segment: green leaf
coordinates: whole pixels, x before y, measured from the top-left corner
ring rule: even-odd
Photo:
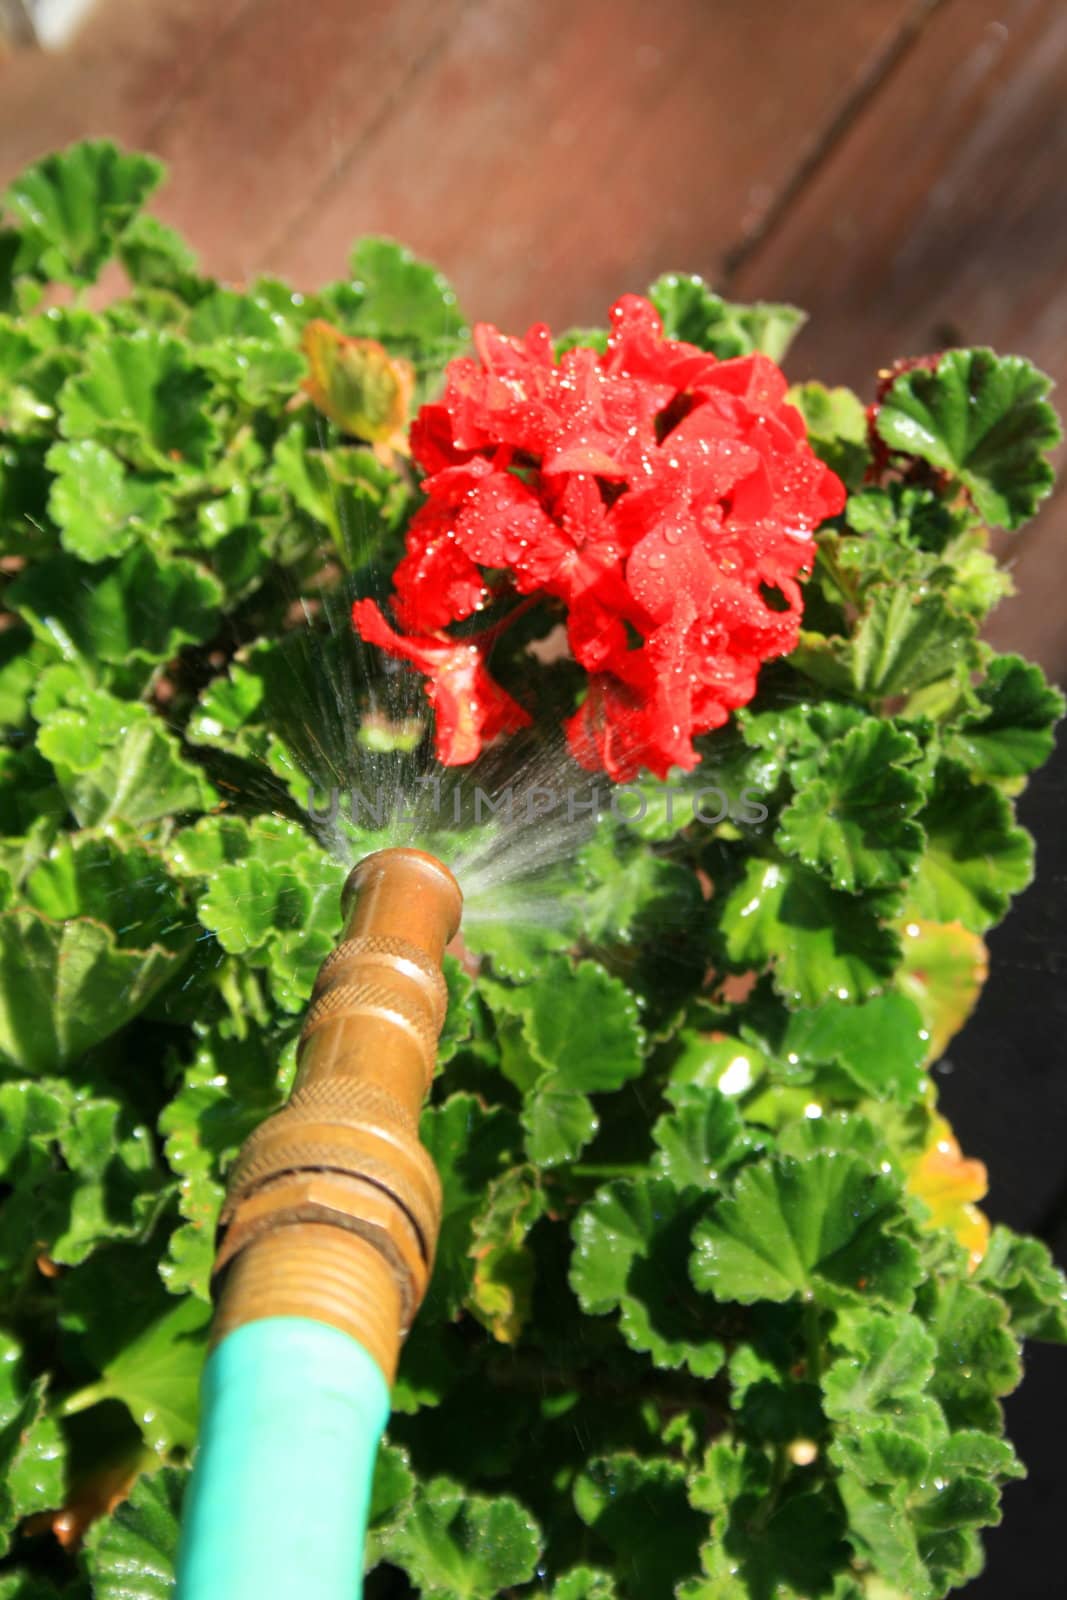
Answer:
[[[178,889],[160,856],[144,846],[113,833],[105,835],[76,834],[62,836],[27,876],[22,895],[33,909],[57,921],[87,916],[113,929],[119,948],[144,951],[155,945],[184,954],[195,927],[181,901]]]
[[[50,1243],[50,1255],[61,1265],[77,1265],[102,1241],[142,1236],[158,1216],[167,1194],[149,1129],[136,1120],[132,1108],[109,1098],[85,1098],[76,1103],[68,1126],[59,1137],[59,1151],[70,1173],[65,1184],[66,1209],[61,1228]]]
[[[595,1133],[598,1121],[586,1096],[618,1089],[642,1071],[642,1034],[638,1025],[636,1004],[626,986],[589,960],[574,966],[564,958],[543,965],[538,981],[518,990],[495,990],[495,1003],[521,1019],[522,1038],[528,1053],[531,1092],[526,1096],[523,1113],[528,1155],[537,1165],[553,1165],[573,1157]]]
[[[148,155],[124,153],[107,141],[77,143],[62,153],[48,155],[24,171],[8,188],[0,204],[19,225],[23,240],[23,255],[38,277],[79,285],[92,283],[116,246],[121,235],[163,177],[163,165]]]
[[[424,383],[431,383],[437,372],[465,346],[468,333],[453,290],[444,276],[391,239],[368,236],[358,242],[350,256],[350,271],[361,300],[355,314],[347,320],[346,332],[380,339],[392,353],[410,357]]]
[[[1025,830],[1015,826],[1011,803],[991,785],[972,782],[965,768],[946,760],[939,764],[934,794],[919,819],[927,836],[927,845],[909,889],[908,914],[938,922],[959,922],[975,933],[982,933],[1006,914],[1012,895],[1027,887],[1033,875],[1033,842]]]
[[[1054,729],[1065,708],[1062,693],[1049,686],[1040,668],[1017,655],[996,656],[975,693],[980,708],[963,716],[953,729],[946,746],[947,753],[970,768],[975,777],[996,780],[1021,778],[1042,765],[1051,754],[1055,740]]]
[[[626,1574],[627,1593],[637,1600],[658,1600],[673,1592],[674,1586],[697,1569],[699,1543],[705,1522],[687,1503],[685,1491],[685,1468],[668,1459],[644,1459],[620,1453],[589,1460],[574,1482],[574,1502],[579,1515],[614,1556],[620,1570]]]
[[[395,1525],[398,1512],[407,1509],[416,1480],[411,1470],[408,1452],[386,1440],[380,1444],[375,1463],[368,1520],[368,1548],[365,1552],[365,1569],[370,1570],[381,1558],[379,1547],[383,1533]]]
[[[789,399],[800,411],[806,423],[809,441],[815,453],[854,491],[862,484],[870,459],[866,408],[855,394],[846,387],[829,388],[818,382],[811,381],[796,385],[789,391]]]
[[[891,992],[860,1004],[828,999],[816,1010],[789,1014],[777,1051],[782,1057],[818,1066],[835,1064],[843,1068],[862,1090],[878,1099],[894,1098],[908,1104],[918,1096],[923,1080],[923,1067],[928,1055],[929,1038],[922,1014],[913,1000],[904,995]]]
[[[935,1400],[925,1393],[933,1373],[937,1346],[916,1317],[867,1311],[857,1316],[842,1318],[834,1333],[834,1343],[841,1352],[825,1372],[822,1385],[826,1414],[835,1424],[832,1458],[842,1469],[854,1473],[866,1484],[920,1483],[929,1469],[931,1449],[948,1434],[944,1418]]]
[[[141,1430],[147,1446],[163,1456],[176,1448],[190,1451],[195,1443],[200,1375],[207,1349],[211,1308],[192,1296],[179,1301],[169,1312],[129,1342],[106,1368],[98,1381],[66,1400],[63,1409],[67,1416],[109,1399],[124,1403]]]
[[[988,523],[1014,529],[1030,518],[1051,488],[1054,476],[1046,455],[1062,438],[1058,420],[1046,398],[1052,382],[1020,356],[999,356],[987,349],[946,351],[933,371],[917,368],[898,376],[879,408],[876,421],[877,433],[893,449],[924,460],[958,480],[970,491],[979,512]]]
[[[181,957],[158,945],[143,950],[121,948],[111,929],[85,917],[56,922],[35,912],[15,909],[0,915],[0,1053],[26,1071],[44,1073],[74,1059],[114,1033],[139,1013],[179,968]]]
[[[1047,1246],[1038,1239],[1018,1236],[1002,1225],[993,1229],[987,1249],[975,1275],[975,1281],[995,1290],[1007,1303],[1013,1332],[1021,1337],[1042,1339],[1058,1343],[1067,1342],[1067,1279],[1054,1262]]]
[[[192,362],[186,346],[168,334],[145,329],[88,346],[83,371],[69,378],[60,395],[61,430],[68,439],[93,439],[143,471],[174,473],[207,466],[217,443],[217,431],[209,413],[210,378]]]
[[[696,1286],[724,1300],[757,1301],[812,1296],[829,1305],[855,1300],[897,1307],[908,1306],[919,1267],[917,1250],[899,1231],[903,1220],[896,1183],[855,1156],[822,1152],[805,1159],[777,1158],[747,1167],[737,1179],[729,1196],[717,1202],[710,1216],[695,1228],[692,1273]]]
[[[241,406],[254,410],[280,405],[296,396],[307,366],[299,353],[279,345],[271,339],[255,338],[235,339],[200,349],[199,356],[202,366],[213,375],[221,391],[233,397]]]
[[[852,685],[857,693],[872,699],[909,694],[977,666],[976,631],[972,618],[955,612],[943,595],[935,591],[917,595],[911,585],[898,583],[877,588],[849,646],[846,657]]]
[[[939,1400],[952,1427],[975,1428],[998,1433],[1003,1429],[998,1399],[1016,1389],[1022,1374],[1018,1345],[1008,1326],[1008,1309],[1001,1298],[979,1283],[957,1279],[939,1281],[933,1278],[921,1287],[917,1308],[938,1346],[931,1393]]]
[[[925,799],[921,782],[906,768],[922,754],[914,737],[889,723],[868,719],[831,746],[781,817],[775,837],[780,847],[829,879],[837,890],[852,891],[893,887],[909,876],[922,850],[923,833],[912,819]]]
[[[515,1500],[502,1494],[490,1499],[466,1493],[459,1484],[440,1476],[418,1485],[410,1511],[384,1544],[386,1558],[404,1570],[426,1600],[494,1600],[501,1591],[532,1579],[541,1548],[540,1529],[528,1512]]]
[[[692,1193],[682,1194],[665,1178],[615,1182],[605,1187],[578,1213],[573,1229],[575,1248],[570,1274],[570,1284],[585,1311],[600,1316],[619,1308],[621,1332],[633,1349],[649,1352],[658,1367],[672,1368],[686,1365],[697,1377],[711,1378],[723,1364],[723,1345],[710,1334],[710,1307],[687,1289],[687,1267],[692,1226],[704,1207]]]
[[[582,1566],[573,1568],[558,1579],[550,1592],[552,1600],[618,1600],[614,1579],[608,1572],[590,1567]]]
[[[500,1175],[514,1149],[517,1132],[512,1114],[499,1107],[487,1111],[472,1094],[452,1094],[441,1106],[425,1109],[421,1120],[420,1138],[434,1161],[443,1189],[442,1218],[433,1278],[422,1316],[436,1321],[452,1318],[470,1292],[474,1271],[475,1223],[487,1210],[487,1191],[492,1180]]]
[[[734,1441],[721,1441],[710,1449],[704,1479],[705,1490],[713,1483],[716,1509],[712,1524],[713,1536],[701,1549],[703,1576],[677,1589],[678,1600],[807,1600],[816,1595],[839,1595],[833,1578],[845,1565],[847,1557],[841,1513],[835,1497],[824,1489],[812,1492],[802,1488],[778,1500],[770,1495],[763,1459]]]
[[[118,245],[118,256],[127,275],[135,286],[173,291],[185,298],[195,279],[198,258],[178,233],[152,216],[140,213],[125,228]]]
[[[642,1040],[636,1004],[624,984],[593,961],[583,961],[574,966],[559,957],[545,968],[536,983],[518,992],[529,1002],[524,1014],[524,1031],[534,1056],[553,1073],[560,1084],[585,1094],[615,1090],[642,1072]]]
[[[761,1145],[756,1136],[746,1129],[741,1117],[730,1099],[715,1087],[687,1087],[677,1078],[668,1091],[675,1109],[660,1117],[653,1126],[653,1137],[657,1147],[651,1162],[652,1171],[672,1182],[676,1189],[711,1187]]]
[[[574,1159],[595,1136],[599,1127],[599,1120],[589,1098],[562,1085],[550,1076],[527,1095],[521,1118],[526,1132],[526,1153],[535,1165],[549,1167]]]
[[[164,1282],[173,1293],[193,1292],[208,1301],[217,1221],[224,1191],[223,1178],[230,1160],[253,1130],[282,1104],[291,1073],[295,1039],[256,1028],[237,1038],[225,1023],[201,1040],[178,1093],[163,1110],[158,1124],[167,1163],[179,1181],[178,1202],[184,1225],[171,1236],[166,1259],[159,1266]]]
[[[177,742],[143,704],[115,699],[103,691],[89,690],[78,707],[64,707],[48,717],[38,734],[37,747],[53,766],[57,782],[76,820],[85,827],[120,821],[136,827],[176,813],[199,811],[212,804],[216,795],[199,770],[182,759]]]
[[[699,276],[670,273],[660,277],[649,287],[648,296],[661,316],[666,336],[686,341],[726,359],[761,351],[776,362],[781,362],[794,338],[807,319],[804,313],[789,305],[758,303],[751,305],[735,304],[722,300]]]
[[[185,558],[161,557],[146,545],[137,545],[107,567],[87,566],[65,554],[29,567],[7,592],[10,604],[22,614],[38,638],[57,647],[65,660],[93,678],[112,680],[120,690],[141,691],[156,665],[169,660],[184,643],[199,643],[209,639],[217,627],[223,595],[218,581],[201,566]]]
[[[12,1530],[24,1517],[64,1504],[65,1447],[58,1423],[47,1413],[45,1400],[46,1378],[28,1379],[23,1372],[22,1352],[18,1342],[5,1333],[0,1334],[0,1537],[0,1555],[8,1551]]]
[[[859,1000],[880,991],[892,972],[900,951],[896,934],[882,922],[883,904],[874,897],[859,897],[836,891],[811,870],[788,861],[776,861],[750,856],[739,880],[721,901],[720,924],[728,959],[739,967],[761,968],[773,963],[775,988],[792,1004],[815,1008],[826,996]]]
[[[217,346],[223,349],[232,343],[252,339],[276,344],[285,342],[276,320],[268,308],[247,295],[232,289],[215,287],[199,300],[188,321],[186,333],[192,343],[208,347]]]
[[[306,1005],[319,967],[335,943],[340,927],[339,892],[343,878],[336,859],[320,848],[300,826],[282,817],[257,817],[250,827],[229,819],[206,819],[176,840],[184,867],[203,874],[210,880],[196,907],[200,922],[214,933],[223,949],[267,967],[273,998],[285,1011],[298,1012]]]
[[[156,528],[167,513],[167,500],[157,485],[128,477],[118,458],[98,444],[87,440],[72,444],[56,444],[49,452],[45,463],[55,475],[49,499],[49,513],[60,528],[64,548],[84,561],[97,562],[123,554],[150,529]]]
[[[128,1500],[109,1516],[95,1523],[86,1538],[86,1562],[93,1585],[94,1600],[173,1600],[180,1511],[187,1474],[175,1468],[166,1468],[138,1479]]]

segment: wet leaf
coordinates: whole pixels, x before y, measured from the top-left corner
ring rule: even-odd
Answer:
[[[164,174],[161,164],[150,156],[123,152],[107,141],[77,143],[61,153],[49,155],[24,171],[7,189],[0,206],[19,226],[22,237],[22,259],[41,277],[81,286],[94,281],[124,232]]]
[[[940,923],[909,917],[901,927],[903,962],[897,981],[900,987],[919,1007],[929,1038],[926,1061],[936,1061],[973,1011],[988,974],[988,952],[983,941],[959,922]]]
[[[1057,418],[1046,398],[1052,382],[1022,357],[997,355],[989,349],[945,351],[934,370],[916,368],[896,378],[878,411],[876,425],[880,437],[893,449],[924,460],[958,480],[969,490],[982,517],[990,523],[1014,530],[1033,515],[1040,501],[1050,492],[1054,475],[1046,455],[1062,438]]]
[[[174,473],[207,466],[219,439],[209,412],[210,378],[191,361],[185,345],[169,335],[146,329],[89,346],[83,370],[69,379],[60,396],[61,430],[68,439],[94,439],[141,470]]]
[[[541,1547],[540,1531],[535,1520],[516,1500],[504,1495],[487,1498],[465,1492],[458,1484],[441,1477],[418,1486],[411,1510],[383,1546],[386,1558],[406,1571],[426,1600],[494,1600],[501,1590],[532,1579]]]
[[[598,1316],[619,1309],[621,1332],[633,1349],[649,1352],[658,1366],[670,1368],[686,1365],[697,1377],[710,1378],[720,1369],[724,1358],[723,1344],[711,1334],[711,1307],[690,1291],[686,1278],[692,1226],[704,1208],[698,1195],[679,1192],[669,1180],[660,1178],[617,1182],[604,1187],[579,1213],[574,1225],[575,1250],[569,1280],[584,1310]]]
[[[110,1516],[94,1524],[86,1540],[86,1561],[96,1600],[173,1600],[180,1511],[187,1475],[179,1469],[169,1467],[139,1478],[128,1500]]]
[[[812,1296],[827,1304],[864,1300],[890,1306],[907,1306],[920,1268],[916,1250],[903,1234],[898,1188],[890,1178],[850,1154],[820,1153],[802,1160],[781,1158],[749,1166],[740,1174],[727,1197],[718,1201],[709,1217],[695,1228],[692,1273],[695,1285],[721,1299],[745,1302]]]
[[[875,896],[854,896],[834,890],[818,875],[798,864],[752,857],[721,905],[720,921],[729,960],[741,969],[772,965],[776,989],[792,1004],[814,1008],[827,996],[856,1000],[880,992],[892,972],[899,952],[898,938],[884,922],[882,905]]]

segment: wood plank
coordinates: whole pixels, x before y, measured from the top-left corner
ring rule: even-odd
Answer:
[[[268,243],[342,164],[348,152],[389,119],[395,105],[453,26],[464,0],[317,0],[307,6],[290,0],[260,0],[246,23],[232,33],[201,71],[189,95],[153,138],[152,147],[167,161],[171,176],[157,206],[160,215],[186,233],[211,271],[228,279],[244,279],[265,269]],[[343,270],[344,252],[317,271],[318,282]]]
[[[932,19],[917,48],[861,113],[783,218],[736,272],[729,287],[740,295],[793,298],[813,315],[795,350],[794,369],[871,392],[874,372],[894,358],[954,343],[985,343],[1026,354],[1058,380],[1062,405],[1067,384],[1067,199],[1067,8],[1061,0],[948,0]],[[1060,494],[1011,548],[1019,596],[1001,606],[989,632],[998,645],[1034,655],[1058,678],[1067,673],[1067,617],[1059,600],[1067,584],[1067,496]]]
[[[280,230],[267,255],[268,265],[310,285],[337,267],[356,232],[389,231],[440,262],[474,314],[511,326],[544,317],[559,324],[603,318],[609,300],[671,265],[718,274],[723,261],[772,204],[845,103],[877,68],[904,24],[928,9],[925,0],[870,0],[844,9],[833,0],[809,0],[802,8],[719,0],[677,0],[669,7],[651,8],[642,0],[539,0],[480,0],[469,7],[411,93],[312,195],[294,227]]]
[[[66,49],[53,53],[25,50],[0,61],[0,186],[8,181],[33,159],[84,137],[112,137],[127,145],[145,147],[152,131],[194,81],[232,27],[253,12],[259,0],[111,0],[101,0]]]

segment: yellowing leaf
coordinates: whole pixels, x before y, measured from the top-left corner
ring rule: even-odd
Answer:
[[[901,926],[903,963],[898,983],[919,1008],[929,1035],[926,1062],[933,1062],[940,1058],[950,1040],[962,1027],[972,1012],[988,974],[988,950],[981,937],[958,922],[941,923],[908,917]]]
[[[348,337],[324,320],[316,319],[307,324],[302,338],[311,373],[302,386],[316,407],[346,433],[361,438],[375,446],[375,453],[387,460],[393,451],[407,452],[405,429],[414,388],[414,369],[407,359],[391,357],[377,339]]]
[[[931,1142],[910,1172],[906,1186],[909,1192],[921,1200],[930,1211],[929,1226],[948,1228],[968,1251],[972,1272],[983,1258],[989,1241],[990,1223],[976,1203],[988,1193],[987,1171],[982,1161],[965,1157],[946,1119],[939,1117],[934,1120]]]

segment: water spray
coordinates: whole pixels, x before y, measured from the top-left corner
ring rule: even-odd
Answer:
[[[397,847],[368,856],[350,875],[343,890],[344,932],[319,973],[299,1043],[297,1076],[289,1104],[254,1131],[235,1161],[220,1221],[214,1280],[216,1311],[203,1385],[200,1442],[184,1517],[177,1600],[351,1600],[359,1595],[372,1473],[400,1348],[429,1283],[440,1222],[441,1190],[434,1164],[418,1140],[418,1115],[431,1081],[447,1000],[441,957],[459,925],[463,897],[449,869],[425,852]]]

